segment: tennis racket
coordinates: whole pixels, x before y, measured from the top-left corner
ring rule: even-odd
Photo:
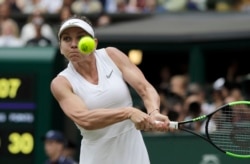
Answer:
[[[220,107],[213,112],[207,115],[202,115],[198,117],[186,121],[178,122],[170,121],[170,128],[177,129],[191,133],[202,138],[211,144],[216,148],[227,155],[238,158],[250,158],[250,101],[236,101],[224,105]],[[196,132],[185,127],[184,123],[186,124],[195,122],[204,121],[205,125],[205,134]]]

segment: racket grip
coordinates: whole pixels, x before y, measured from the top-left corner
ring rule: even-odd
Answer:
[[[169,127],[174,129],[178,129],[178,122],[174,121],[170,121]],[[155,121],[156,124],[162,122],[160,121]]]
[[[178,129],[178,122],[174,121],[170,121],[169,127],[174,129]]]

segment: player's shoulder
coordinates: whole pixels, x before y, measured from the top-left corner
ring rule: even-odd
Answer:
[[[126,54],[119,49],[115,47],[106,47],[105,49],[107,53],[112,59],[115,58],[119,58],[124,56]]]
[[[118,49],[118,48],[111,46],[109,46],[104,49],[109,50],[113,50]]]
[[[114,52],[121,51],[119,49],[115,47],[109,46],[110,47],[106,47],[105,49],[108,53],[111,52],[111,53]]]
[[[51,90],[56,90],[61,91],[61,87],[62,88],[68,87],[71,88],[71,86],[67,78],[63,76],[60,75],[56,76],[56,77],[52,79],[50,84]]]
[[[106,58],[106,56],[108,56],[112,59],[116,58],[120,58],[118,57],[121,56],[122,52],[118,49],[115,47],[107,47],[105,48],[97,49],[96,52],[98,56],[102,56],[102,57]]]

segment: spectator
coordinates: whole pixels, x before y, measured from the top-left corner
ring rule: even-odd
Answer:
[[[167,11],[171,12],[182,11],[186,10],[187,0],[159,0],[159,2],[165,9]]]
[[[106,13],[113,13],[117,12],[117,1],[119,0],[100,0],[102,4],[103,8],[103,12]]]
[[[64,6],[60,9],[59,13],[60,21],[62,22],[67,19],[73,15],[73,11],[72,11],[70,6]]]
[[[139,13],[141,12],[138,6],[137,5],[137,0],[110,0],[106,2],[110,4],[105,4],[110,6],[108,7],[110,8],[108,8],[104,6],[105,7],[104,10],[106,13]],[[112,2],[112,6],[111,4]]]
[[[32,38],[27,41],[26,46],[33,46],[44,47],[51,46],[52,44],[51,40],[47,38],[44,36],[43,35],[41,30],[43,23],[44,22],[40,20],[42,19],[34,19],[33,22],[35,29],[35,33],[36,31],[35,37]]]
[[[99,0],[76,0],[76,1],[72,3],[72,11],[77,14],[84,14],[82,13],[86,14],[101,13],[103,9],[102,4]]]
[[[213,10],[220,12],[224,12],[233,11],[234,9],[234,1],[230,0],[207,0],[207,3],[208,9]]]
[[[128,11],[128,5],[126,1],[127,0],[117,0],[116,2],[117,8],[116,12],[119,13],[127,13]]]
[[[141,13],[140,6],[141,6],[145,3],[141,2],[139,1],[141,0],[127,0],[129,1],[123,0],[125,3],[126,5],[125,9],[126,7],[126,11],[124,12],[129,13]]]
[[[229,94],[229,88],[228,83],[227,83],[225,78],[221,77],[216,80],[215,81],[213,84],[213,95],[214,97],[212,98],[216,98],[213,100],[216,100],[217,103],[218,101],[218,106],[216,107],[223,105],[220,103],[219,102],[222,102],[226,96],[227,97]]]
[[[65,143],[65,138],[61,131],[54,130],[49,130],[42,138],[42,139],[44,142],[44,144],[45,152],[48,158],[45,162],[45,164],[77,164],[71,159],[66,157],[62,154],[64,149]]]
[[[9,3],[6,3],[8,2],[3,0],[2,3],[0,0],[0,24],[2,24],[2,22],[8,19],[10,19],[10,10],[11,12],[10,7]]]
[[[162,13],[166,12],[166,9],[162,6],[159,4],[158,0],[138,0],[140,1],[136,1],[138,2],[142,1],[143,2],[141,6],[137,6],[139,7],[141,12],[144,13]]]
[[[199,96],[196,94],[190,94],[185,100],[185,106],[184,104],[185,110],[184,108],[185,114],[186,116],[184,120],[190,120],[197,117],[201,115],[202,111],[201,107],[202,108]],[[197,132],[200,132],[201,130],[202,122],[200,121],[189,124],[184,125],[191,130],[193,130]]]
[[[40,1],[42,0],[24,0],[24,5],[22,9],[22,13],[27,14],[31,14],[38,10],[43,13],[45,12],[45,10],[43,6]]]
[[[111,21],[111,17],[107,14],[104,13],[100,14],[100,15],[97,20],[96,26],[99,27],[107,26],[110,25]]]
[[[171,73],[170,68],[167,66],[163,66],[161,69],[159,74],[160,78],[159,88],[168,92],[169,92],[170,87],[170,83]]]
[[[25,4],[24,5],[24,0],[5,0],[5,2],[7,2],[9,4],[11,12],[14,13],[21,13],[23,8]]]
[[[0,43],[0,47],[19,47],[23,46],[23,43],[19,36],[19,30],[18,26],[15,21],[11,20],[13,19],[8,19],[3,22],[2,22],[0,27],[1,27]]]
[[[175,75],[171,78],[170,83],[170,91],[184,98],[185,98],[185,97],[187,93],[188,82],[188,78],[184,75]]]
[[[207,9],[207,0],[188,0],[187,4],[187,8],[188,10],[199,11],[206,11]]]
[[[60,9],[61,8],[63,4],[63,0],[53,0],[53,4],[51,0],[23,0],[24,2],[24,4],[22,8],[22,12],[26,14],[31,14],[36,11],[38,10],[44,14],[47,13],[51,14],[55,14],[59,13]]]
[[[235,100],[233,101],[241,101],[245,99],[240,87],[234,86],[236,87],[231,88],[229,92],[229,95],[226,97],[231,97]]]
[[[211,105],[208,101],[206,97],[206,95],[205,88],[198,83],[190,83],[188,86],[188,96],[191,95],[196,96],[197,100],[201,105],[201,110],[202,108],[201,114],[208,114],[214,111],[214,106]]]
[[[39,22],[42,24],[41,29],[41,34],[45,37],[49,39],[52,43],[53,46],[57,46],[57,39],[53,29],[50,25],[46,23],[42,14],[39,10],[37,10],[30,16],[28,22],[22,27],[21,32],[21,38],[23,41],[23,42],[27,43],[29,39],[35,38],[36,34],[36,23]]]
[[[58,14],[60,10],[61,9],[63,4],[63,0],[53,0],[53,2],[50,0],[40,0],[40,3],[43,9],[44,14],[45,13],[52,14]]]
[[[168,114],[167,114],[170,120],[175,121],[183,121],[186,116],[187,112],[184,109],[184,104],[185,98],[184,98],[177,94],[173,92],[171,92],[167,94],[166,97],[168,104]]]
[[[237,0],[235,5],[236,11],[245,12],[250,12],[250,0]]]
[[[210,110],[209,112],[213,112],[214,111],[219,107],[225,104],[225,98],[228,97],[229,93],[228,89],[229,88],[225,87],[225,80],[224,78],[220,78],[218,79],[213,83],[211,97]]]
[[[72,3],[76,0],[63,0],[63,2],[62,6],[66,6],[71,7]]]
[[[73,141],[67,140],[63,151],[63,156],[67,157],[65,158],[69,158],[73,160],[74,160],[76,153],[76,148],[77,148],[75,144],[76,143],[71,142]],[[77,163],[79,162],[74,162]]]

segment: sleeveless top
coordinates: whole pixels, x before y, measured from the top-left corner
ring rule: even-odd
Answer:
[[[79,163],[82,164],[149,164],[149,157],[140,131],[136,129],[132,121],[128,119],[100,129],[92,130],[87,130],[76,124],[82,136],[80,156]],[[98,75],[98,84],[96,85],[89,82],[74,69],[72,63],[69,63],[66,69],[59,73],[60,76],[64,76],[70,83],[73,89],[73,92],[81,98],[87,106],[89,110],[93,110],[97,108],[108,108],[116,110],[119,108],[131,106],[133,105],[131,96],[127,85],[123,78],[120,70],[108,55],[104,49],[97,49],[95,53]]]

